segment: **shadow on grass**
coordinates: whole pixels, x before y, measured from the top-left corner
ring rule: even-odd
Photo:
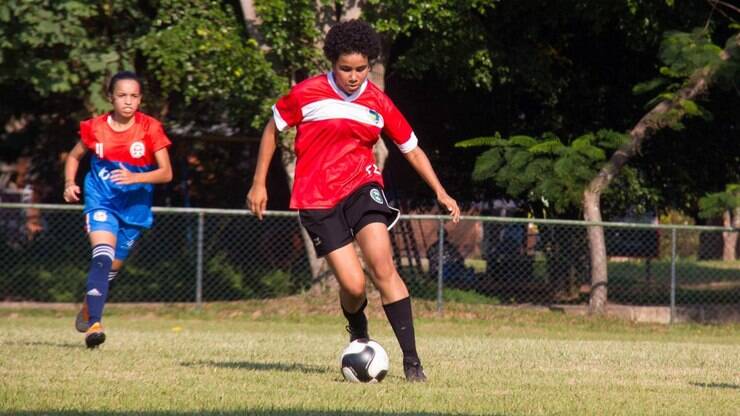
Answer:
[[[287,372],[310,373],[327,373],[332,370],[326,367],[306,365],[297,363],[266,363],[242,361],[229,361],[223,362],[207,361],[182,362],[181,365],[187,367],[209,367],[233,369],[253,370],[258,371],[278,371]]]
[[[740,385],[736,384],[728,383],[706,383],[690,382],[689,384],[693,386],[705,388],[731,389],[733,389],[740,390]]]
[[[0,345],[16,346],[33,347],[48,347],[63,348],[80,349],[84,349],[85,347],[83,343],[68,343],[56,342],[34,341],[29,342],[0,342]]]
[[[194,416],[198,415],[209,416],[240,416],[244,415],[263,416],[389,416],[393,415],[404,416],[439,416],[450,415],[465,416],[465,414],[459,413],[431,412],[365,412],[340,410],[330,411],[294,409],[276,410],[257,410],[245,408],[245,409],[221,411],[217,410],[182,411],[83,411],[55,411],[51,410],[47,411],[0,411],[0,416],[10,415],[17,416],[35,416],[50,415],[73,416],[102,416],[106,415],[113,416],[142,415],[140,416]],[[504,414],[498,413],[489,416],[505,416]]]

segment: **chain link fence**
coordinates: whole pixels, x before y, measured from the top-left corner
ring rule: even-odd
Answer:
[[[392,231],[394,259],[413,296],[437,301],[440,312],[447,301],[499,304],[587,304],[590,292],[590,257],[587,234],[586,222],[488,217],[466,217],[454,225],[445,217],[429,215],[404,215]],[[145,232],[111,288],[111,302],[190,302],[274,298],[305,292],[332,277],[323,261],[308,256],[304,238],[295,212],[268,212],[263,222],[242,210],[155,208],[155,227]],[[697,226],[603,223],[607,254],[609,303],[646,306],[670,306],[673,313],[676,308],[709,305],[740,309],[740,262],[738,258],[737,230]],[[0,301],[79,302],[84,292],[90,249],[84,230],[84,220],[79,206],[40,205],[0,203]]]

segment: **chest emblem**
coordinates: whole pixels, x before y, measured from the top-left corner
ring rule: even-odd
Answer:
[[[145,147],[143,143],[139,141],[136,141],[131,144],[129,151],[131,156],[136,159],[143,157],[145,153]]]
[[[380,121],[380,117],[379,113],[374,110],[370,109],[369,112],[369,116],[371,121],[374,125],[378,125]]]

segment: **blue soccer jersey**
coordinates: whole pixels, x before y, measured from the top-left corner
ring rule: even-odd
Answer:
[[[85,198],[85,214],[98,210],[102,210],[116,216],[117,220],[129,226],[150,228],[153,220],[151,211],[153,191],[153,184],[140,184],[122,185],[113,183],[110,178],[112,171],[123,167],[132,172],[147,172],[157,168],[155,153],[171,144],[159,122],[155,119],[137,111],[134,124],[128,129],[122,132],[114,131],[108,123],[108,113],[85,121],[80,124],[80,134],[82,142],[93,154],[91,158],[91,168],[85,179],[84,190]]]

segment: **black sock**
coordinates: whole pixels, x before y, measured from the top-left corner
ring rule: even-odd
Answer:
[[[358,330],[358,332],[362,332],[366,333],[368,324],[367,318],[364,312],[367,305],[367,297],[363,303],[357,311],[352,313],[348,312],[340,302],[344,316],[345,316],[351,328]]]
[[[420,362],[416,348],[410,296],[405,298],[383,306],[387,317],[400,345],[404,358],[404,363],[416,363]]]

